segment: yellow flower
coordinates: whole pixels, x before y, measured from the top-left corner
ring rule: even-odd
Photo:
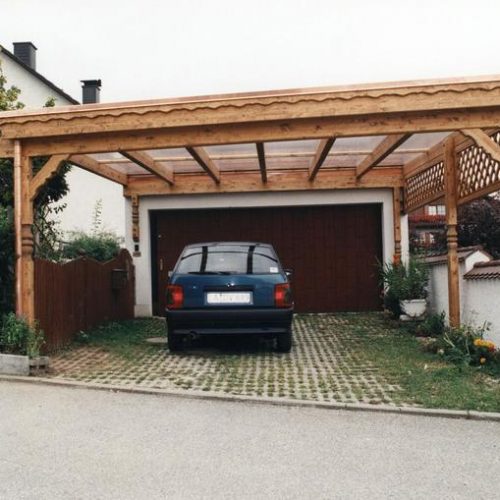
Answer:
[[[480,360],[480,364],[484,364],[486,363],[486,359],[485,357],[481,357]]]
[[[476,338],[473,343],[474,343],[474,346],[478,347],[482,346],[482,341],[483,343],[482,339],[478,338]]]

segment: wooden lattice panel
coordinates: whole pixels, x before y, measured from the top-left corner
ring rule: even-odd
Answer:
[[[444,162],[441,161],[421,172],[407,179],[406,183],[405,198],[405,210],[409,212],[416,209],[439,198],[444,195]]]
[[[459,153],[458,158],[458,197],[460,201],[464,199],[473,197],[474,194],[479,193],[486,194],[497,189],[500,182],[500,163],[494,160],[481,148],[474,144]],[[491,139],[498,144],[500,144],[500,131],[491,136]]]

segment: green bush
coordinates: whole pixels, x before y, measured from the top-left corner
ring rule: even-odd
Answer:
[[[445,331],[445,313],[444,311],[439,314],[432,314],[426,317],[426,318],[422,323],[417,326],[417,331],[416,333],[422,336],[439,337],[443,335]]]
[[[70,259],[74,259],[83,256],[87,256],[99,261],[107,261],[112,259],[119,253],[120,247],[120,241],[118,237],[110,232],[102,231],[102,232],[91,234],[86,234],[82,232],[73,233],[72,239],[63,246],[62,252],[63,258]]]
[[[24,318],[21,318],[12,313],[3,316],[0,332],[0,351],[10,354],[28,355],[32,357],[38,356],[44,343],[44,337],[43,332],[36,327],[34,328],[30,327]]]

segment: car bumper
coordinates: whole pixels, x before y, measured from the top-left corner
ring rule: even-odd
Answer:
[[[253,334],[274,335],[287,332],[290,328],[293,315],[293,309],[215,309],[211,310],[203,309],[184,310],[166,310],[167,326],[170,332],[176,334],[204,335],[217,334]]]

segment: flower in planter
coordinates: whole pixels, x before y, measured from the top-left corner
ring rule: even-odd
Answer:
[[[480,364],[485,364],[487,360],[486,359],[485,357],[481,357],[480,360]]]

